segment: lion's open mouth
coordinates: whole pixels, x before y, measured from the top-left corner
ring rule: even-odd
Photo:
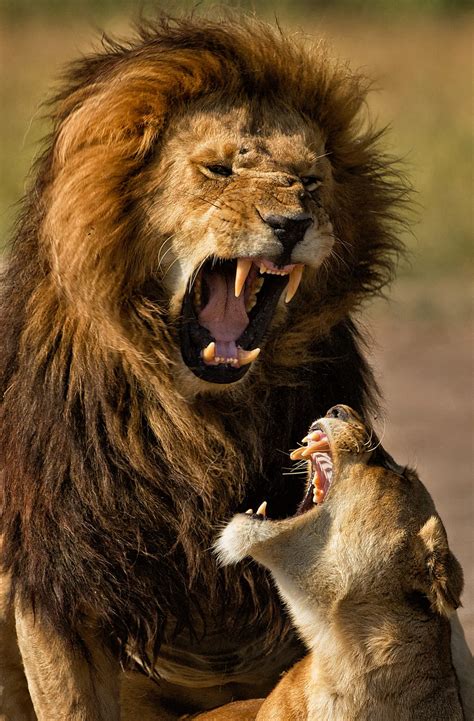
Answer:
[[[310,464],[310,476],[305,495],[298,508],[294,517],[300,516],[318,505],[322,505],[331,486],[333,478],[333,457],[329,439],[324,431],[317,429],[310,432],[305,438],[306,445],[302,446],[290,454],[291,460],[307,460]],[[271,520],[267,507],[267,503],[265,500],[258,508],[255,514],[251,508],[246,513],[262,520],[267,519]]]
[[[214,383],[231,383],[240,379],[247,371],[260,352],[260,345],[264,339],[283,289],[287,289],[285,301],[289,302],[296,292],[302,277],[303,265],[295,264],[279,267],[265,259],[240,258],[231,260],[209,259],[188,285],[183,301],[180,334],[182,356],[187,366],[199,377]]]

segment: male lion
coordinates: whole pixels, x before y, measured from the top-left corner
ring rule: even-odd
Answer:
[[[264,491],[277,517],[295,510],[302,486],[284,482],[285,449],[294,446],[311,420],[340,398],[366,416],[374,406],[375,383],[361,352],[352,314],[362,300],[388,282],[398,247],[394,224],[407,187],[378,145],[380,134],[361,122],[367,87],[365,79],[329,58],[323,48],[307,46],[253,20],[213,22],[197,18],[150,23],[127,45],[106,41],[103,51],[75,62],[52,106],[53,131],[24,204],[2,288],[2,381],[1,442],[4,465],[1,514],[3,587],[1,634],[8,652],[1,663],[4,714],[15,721],[31,712],[22,667],[39,721],[119,718],[120,662],[135,669],[136,692],[128,675],[123,714],[133,714],[138,694],[157,719],[266,694],[302,651],[265,571],[217,570],[210,548],[217,524],[237,510],[254,505]],[[16,625],[21,660],[11,636]]]
[[[196,718],[205,721],[256,719],[260,721],[456,721],[472,717],[472,708],[461,708],[460,685],[469,679],[456,676],[450,645],[450,625],[448,620],[460,603],[463,580],[461,567],[449,548],[446,533],[429,494],[414,470],[398,466],[380,445],[373,432],[349,406],[336,405],[323,417],[312,424],[304,445],[291,455],[308,461],[307,488],[297,513],[291,518],[273,521],[262,504],[261,513],[237,514],[225,528],[216,545],[223,563],[235,563],[250,555],[270,570],[310,653],[287,673],[263,704],[256,701],[238,702]],[[464,667],[470,674],[469,685],[472,693],[474,683],[472,659],[466,657]]]

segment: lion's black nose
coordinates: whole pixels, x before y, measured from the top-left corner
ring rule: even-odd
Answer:
[[[326,418],[335,418],[347,422],[354,418],[350,413],[348,408],[342,405],[336,405],[329,409],[329,410],[326,414]]]
[[[275,235],[282,244],[285,252],[291,252],[295,245],[302,240],[306,231],[313,221],[310,215],[306,213],[301,213],[293,216],[269,215],[264,217],[264,221],[273,229]]]

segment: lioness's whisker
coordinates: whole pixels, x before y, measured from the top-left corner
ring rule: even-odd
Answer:
[[[384,418],[383,423],[383,428],[381,436],[376,445],[368,448],[368,452],[372,452],[378,448],[382,443],[385,435],[386,429],[386,423]]]

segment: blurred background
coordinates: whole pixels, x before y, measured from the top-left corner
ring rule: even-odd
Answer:
[[[473,171],[472,102],[474,16],[470,0],[265,0],[220,3],[249,10],[273,22],[276,18],[283,27],[330,40],[335,52],[374,78],[374,89],[368,101],[372,116],[382,125],[390,124],[389,149],[402,159],[417,193],[416,223],[405,239],[409,253],[386,300],[373,301],[360,318],[368,334],[368,350],[384,395],[384,415],[377,421],[386,446],[399,461],[415,465],[432,494],[448,531],[451,546],[465,568],[466,584],[461,615],[472,649],[474,645],[474,506],[472,277],[473,263]],[[213,12],[215,2],[133,2],[129,0],[0,0],[1,167],[0,194],[0,244],[5,248],[31,163],[48,128],[41,104],[53,90],[64,63],[99,46],[101,30],[124,37],[140,13],[151,14],[156,7],[177,13],[182,9]]]

